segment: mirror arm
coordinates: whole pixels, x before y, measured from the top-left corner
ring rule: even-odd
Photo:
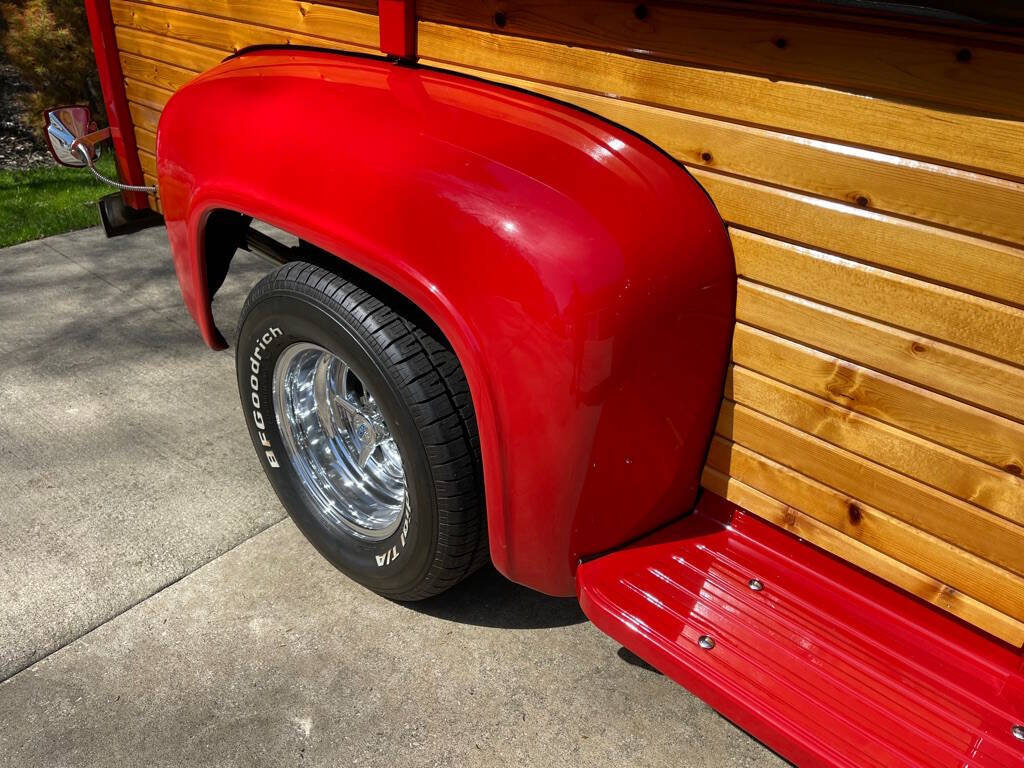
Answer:
[[[95,131],[75,140],[70,147],[72,153],[78,152],[78,147],[83,146],[89,151],[92,156],[96,156],[96,149],[97,145],[110,138],[111,134],[110,127]]]
[[[110,129],[106,128],[87,135],[75,141],[71,147],[71,151],[82,157],[93,176],[100,181],[121,191],[138,192],[155,195],[158,189],[154,186],[144,186],[128,185],[106,177],[94,168],[93,156],[95,152],[95,145],[110,137]]]

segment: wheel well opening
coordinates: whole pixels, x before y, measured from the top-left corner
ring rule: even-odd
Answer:
[[[206,277],[209,298],[211,302],[225,280],[236,252],[240,249],[254,253],[272,265],[278,266],[295,261],[305,261],[332,272],[373,294],[413,322],[436,341],[455,353],[454,348],[443,332],[426,312],[395,288],[349,262],[343,256],[330,252],[299,238],[286,230],[239,212],[228,209],[216,209],[208,214],[204,230],[204,246]]]

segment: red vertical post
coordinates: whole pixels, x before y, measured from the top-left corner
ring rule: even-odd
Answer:
[[[379,0],[378,7],[380,35],[380,49],[384,53],[404,59],[414,59],[416,55],[416,21],[414,0]]]
[[[96,61],[109,125],[122,180],[129,185],[145,185],[142,167],[139,161],[134,129],[126,95],[123,74],[119,58],[114,26],[109,0],[86,0],[85,4]],[[140,192],[124,192],[125,203],[133,208],[144,209],[149,207],[147,196]]]

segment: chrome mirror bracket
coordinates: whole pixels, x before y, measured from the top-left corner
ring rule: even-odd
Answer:
[[[157,191],[156,187],[124,184],[101,174],[95,167],[95,162],[100,156],[100,144],[112,136],[109,127],[98,131],[92,120],[90,108],[80,105],[53,108],[46,111],[46,137],[53,157],[59,164],[71,167],[87,167],[96,179],[121,191],[140,192],[156,195]]]

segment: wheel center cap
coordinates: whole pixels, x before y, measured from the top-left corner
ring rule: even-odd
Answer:
[[[390,431],[371,393],[343,359],[321,347],[308,342],[299,342],[286,347],[275,364],[273,388],[277,421],[290,461],[317,517],[330,529],[374,541],[380,541],[392,535],[401,525],[406,504],[405,472],[399,452],[388,454]]]
[[[370,435],[372,430],[369,424],[364,421],[360,421],[355,428],[355,433],[361,442],[362,441],[366,440],[368,435]]]

